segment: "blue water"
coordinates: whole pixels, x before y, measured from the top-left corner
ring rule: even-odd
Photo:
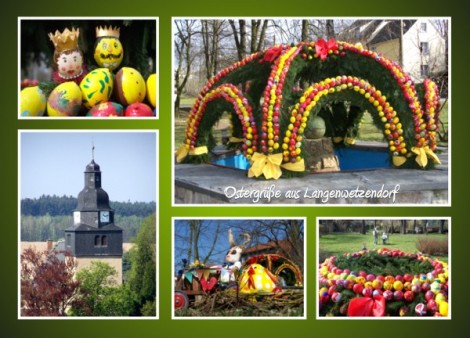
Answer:
[[[335,154],[337,155],[340,165],[340,170],[358,170],[371,169],[386,168],[391,167],[390,158],[388,150],[374,150],[364,149],[344,148],[335,149]]]
[[[340,170],[362,170],[384,168],[391,167],[389,154],[387,150],[374,150],[364,149],[344,148],[335,149],[335,154],[337,155],[340,165]],[[250,169],[250,163],[243,154],[240,154],[232,156],[213,160],[212,164],[244,170]]]
[[[227,157],[214,160],[213,161],[212,163],[217,165],[229,167],[238,169],[247,170],[251,167],[249,162],[243,154],[239,154],[229,157]]]

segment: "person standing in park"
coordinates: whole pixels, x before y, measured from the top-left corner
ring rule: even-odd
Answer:
[[[382,239],[383,245],[385,245],[387,241],[388,237],[387,233],[386,232],[385,230],[382,235]]]
[[[375,226],[373,232],[374,241],[374,245],[377,245],[378,243],[378,231],[377,226]]]

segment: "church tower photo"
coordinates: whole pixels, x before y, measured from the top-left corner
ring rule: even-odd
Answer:
[[[114,210],[110,207],[108,194],[102,187],[101,172],[100,167],[94,160],[94,145],[92,151],[92,160],[86,167],[84,174],[84,188],[78,195],[78,201],[77,206],[73,214],[73,225],[65,230],[65,250],[69,251],[76,259],[78,263],[78,270],[90,267],[92,261],[99,261],[107,263],[116,269],[117,273],[117,283],[122,284],[122,278],[123,230],[114,223]]]

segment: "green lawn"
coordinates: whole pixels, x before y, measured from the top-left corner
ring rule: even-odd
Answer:
[[[345,253],[353,253],[361,250],[365,243],[367,249],[372,250],[386,247],[390,249],[398,249],[406,252],[417,253],[416,243],[419,238],[425,237],[445,241],[448,237],[444,234],[430,234],[426,235],[422,234],[418,235],[410,234],[403,235],[399,234],[389,234],[388,245],[382,245],[381,239],[379,234],[379,244],[374,246],[372,232],[369,232],[365,235],[357,233],[338,233],[321,235],[319,240],[320,256],[320,261],[323,261],[326,257],[334,255],[339,256],[343,255]],[[439,258],[447,262],[447,256],[439,257]]]

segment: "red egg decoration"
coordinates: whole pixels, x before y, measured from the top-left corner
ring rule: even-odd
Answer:
[[[124,110],[123,106],[117,103],[107,101],[109,102],[102,103],[95,106],[91,109],[88,111],[87,116],[98,117],[111,117],[122,116]]]
[[[138,102],[132,104],[128,106],[125,110],[124,116],[129,117],[150,117],[154,116],[151,108],[147,105],[143,103]]]

